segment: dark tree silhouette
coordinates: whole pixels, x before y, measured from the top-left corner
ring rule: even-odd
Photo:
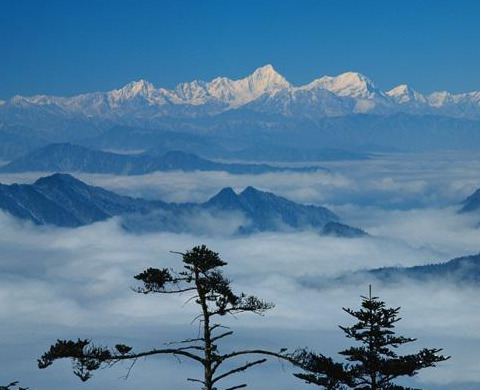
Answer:
[[[190,359],[200,364],[203,368],[203,379],[188,378],[189,381],[200,382],[204,390],[215,390],[221,380],[265,362],[268,355],[289,361],[293,361],[284,348],[277,352],[259,349],[238,350],[226,353],[220,352],[219,343],[234,332],[217,321],[219,317],[247,312],[261,314],[274,307],[272,303],[265,302],[254,296],[238,295],[232,292],[229,280],[224,277],[220,268],[227,264],[214,252],[203,246],[198,246],[185,253],[181,253],[183,260],[184,270],[177,272],[167,269],[150,268],[135,276],[143,285],[133,290],[139,294],[179,294],[184,293],[189,295],[188,302],[193,301],[199,306],[199,313],[196,319],[200,321],[202,331],[198,337],[185,339],[181,341],[168,343],[169,348],[155,348],[141,352],[133,352],[131,347],[123,344],[118,344],[113,348],[109,348],[93,345],[89,339],[73,341],[59,340],[38,361],[39,368],[43,369],[51,365],[56,359],[67,358],[72,359],[74,374],[85,382],[92,376],[92,372],[102,367],[128,360],[134,364],[138,358],[165,354]],[[257,358],[224,368],[224,363],[256,354]],[[226,389],[231,390],[247,387],[245,383]]]
[[[16,390],[14,389],[21,390],[28,390],[29,388],[18,386],[19,381],[15,381],[5,386],[0,386],[0,390]]]
[[[380,301],[378,297],[371,297],[371,287],[369,297],[362,296],[362,307],[359,311],[343,307],[344,311],[358,320],[356,324],[350,327],[340,326],[347,338],[351,338],[358,342],[360,346],[353,346],[340,352],[349,363],[338,363],[329,358],[304,349],[298,351],[294,354],[297,361],[308,372],[294,375],[308,383],[315,384],[329,390],[344,390],[348,389],[363,390],[410,390],[407,388],[392,383],[396,378],[404,376],[415,376],[419,370],[429,367],[435,367],[436,363],[444,361],[450,358],[438,354],[442,349],[429,349],[425,348],[414,354],[404,355],[398,355],[395,350],[401,345],[416,341],[416,339],[397,336],[394,331],[395,323],[402,319],[397,316],[401,308],[387,308],[385,302]]]

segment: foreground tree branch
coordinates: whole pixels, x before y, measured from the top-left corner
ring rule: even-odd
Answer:
[[[201,383],[204,390],[216,390],[216,384],[226,378],[266,362],[267,358],[259,358],[253,361],[241,363],[237,366],[222,372],[222,364],[235,358],[251,355],[262,355],[268,357],[275,357],[293,363],[297,363],[283,348],[278,352],[259,349],[243,350],[221,353],[219,342],[232,335],[233,331],[218,322],[219,318],[228,315],[236,315],[248,312],[258,314],[262,314],[275,306],[271,303],[243,293],[237,295],[231,290],[230,281],[224,277],[220,268],[227,264],[214,252],[203,246],[198,246],[185,253],[181,253],[184,266],[182,272],[165,269],[149,268],[134,277],[143,284],[133,290],[141,294],[192,294],[186,302],[192,301],[199,307],[199,313],[196,319],[200,321],[202,332],[201,336],[168,343],[168,348],[155,348],[140,352],[132,352],[132,347],[119,343],[113,348],[98,346],[87,339],[69,340],[58,340],[38,361],[39,368],[44,369],[53,364],[56,360],[66,358],[71,359],[74,373],[83,381],[90,379],[94,371],[127,360],[135,362],[138,358],[156,355],[172,355],[192,360],[200,364],[203,369],[203,379],[188,378],[189,381]],[[230,390],[244,388],[246,383],[230,387]],[[175,343],[181,346],[174,348]]]
[[[5,386],[1,386],[0,384],[0,390],[29,390],[29,388],[28,387],[24,387],[18,386],[19,381],[14,381]]]

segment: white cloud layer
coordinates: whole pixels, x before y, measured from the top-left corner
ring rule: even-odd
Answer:
[[[221,188],[229,186],[239,191],[249,185],[285,196],[297,202],[317,204],[336,205],[353,204],[386,208],[403,209],[434,207],[442,207],[458,203],[480,186],[480,154],[471,152],[403,154],[394,154],[378,156],[370,160],[360,161],[328,162],[320,164],[330,170],[311,173],[286,172],[257,175],[233,175],[223,172],[157,172],[152,174],[137,176],[120,176],[93,174],[76,174],[80,179],[127,195],[179,202],[201,202],[216,194]],[[24,182],[30,182],[49,173],[43,173],[9,174],[0,174],[0,183]]]
[[[351,321],[340,307],[357,307],[368,286],[360,284],[320,289],[309,288],[299,283],[302,277],[326,277],[352,270],[392,265],[416,265],[476,253],[480,250],[480,234],[474,227],[476,216],[457,215],[455,207],[419,208],[431,197],[437,198],[435,205],[451,204],[454,198],[459,200],[473,190],[475,161],[470,165],[455,160],[450,170],[445,164],[445,182],[436,171],[442,162],[412,162],[395,160],[389,169],[387,162],[369,161],[355,172],[344,167],[327,174],[269,176],[237,177],[221,174],[159,174],[136,178],[88,176],[88,180],[126,193],[155,194],[164,199],[201,201],[227,184],[239,189],[248,184],[314,203],[330,203],[351,224],[365,228],[375,236],[359,239],[321,237],[313,233],[265,233],[248,237],[231,237],[212,230],[213,235],[197,235],[162,233],[136,235],[125,232],[116,219],[76,229],[62,229],[24,224],[0,213],[0,384],[16,379],[34,389],[42,390],[115,388],[122,390],[143,388],[196,389],[197,385],[186,382],[185,377],[199,375],[196,367],[167,358],[139,361],[126,381],[118,378],[126,373],[127,365],[101,371],[84,386],[72,375],[68,361],[42,371],[36,369],[36,359],[58,338],[92,337],[105,345],[123,341],[138,348],[195,335],[197,327],[189,323],[195,312],[194,304],[182,305],[186,297],[152,297],[135,294],[129,289],[136,284],[132,276],[147,267],[179,267],[179,257],[168,251],[185,250],[202,242],[219,252],[229,263],[224,272],[234,280],[234,288],[254,294],[276,303],[276,308],[264,317],[249,316],[228,320],[237,331],[228,346],[261,344],[270,348],[309,346],[330,355],[348,345],[337,326]],[[433,390],[469,390],[480,387],[480,368],[476,354],[480,347],[480,307],[477,288],[444,284],[408,284],[393,286],[374,286],[374,292],[393,306],[402,306],[402,320],[398,325],[400,333],[420,339],[415,346],[444,347],[451,360],[421,374],[416,385]],[[292,377],[289,367],[283,370],[277,361],[243,376],[252,390],[268,389],[285,390],[311,388]],[[355,192],[386,200],[384,205],[392,206],[385,193],[391,191],[392,196],[420,197],[421,202],[402,210],[363,204],[367,196],[355,198]],[[410,177],[415,182],[405,191],[380,175],[385,170],[395,183]],[[445,190],[444,185],[457,172],[458,179]],[[336,193],[346,202],[333,202]],[[377,187],[362,174],[383,185]]]

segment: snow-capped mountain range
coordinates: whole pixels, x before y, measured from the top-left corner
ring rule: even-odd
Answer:
[[[432,114],[459,118],[480,119],[480,92],[457,94],[439,91],[425,96],[406,85],[400,85],[386,92],[379,90],[370,79],[360,73],[348,72],[334,77],[324,76],[302,86],[293,86],[269,64],[257,69],[250,75],[242,79],[234,80],[223,77],[216,78],[209,82],[199,80],[180,84],[174,89],[158,88],[144,80],[132,82],[119,89],[106,92],[96,92],[70,97],[60,97],[41,95],[30,97],[16,96],[7,101],[0,102],[0,122],[9,125],[48,125],[51,121],[68,120],[106,121],[116,123],[130,124],[136,121],[153,121],[164,118],[192,118],[213,117],[226,112],[240,111],[245,114],[252,113],[272,114],[295,119],[315,119],[363,113],[383,115],[401,112],[412,114]]]

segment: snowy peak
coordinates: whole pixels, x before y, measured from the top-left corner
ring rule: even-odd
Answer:
[[[201,104],[208,95],[207,87],[206,83],[200,80],[200,81],[195,80],[195,81],[180,84],[175,88],[174,93],[180,100],[191,102],[191,104]]]
[[[254,70],[254,71],[251,76],[256,76],[269,77],[272,75],[276,77],[278,77],[276,76],[282,77],[274,68],[272,64],[267,64],[265,65],[260,67]]]
[[[431,106],[436,107],[441,107],[453,102],[453,97],[449,92],[445,91],[440,91],[442,92],[435,92],[431,93],[428,97],[428,101]]]
[[[256,99],[266,93],[273,94],[282,89],[291,87],[291,85],[274,69],[272,65],[267,65],[257,69],[250,75],[242,79],[234,80],[224,77],[219,77],[214,79],[210,82],[206,82],[199,80],[178,85],[173,92],[181,100],[190,104],[202,104],[212,100],[219,101],[228,105],[233,108],[243,105]]]
[[[248,82],[251,89],[259,93],[270,92],[274,92],[284,88],[288,88],[291,87],[290,83],[281,75],[274,69],[272,65],[268,64],[255,70],[251,75],[240,81],[244,81]]]
[[[129,90],[132,94],[139,95],[146,95],[152,92],[155,88],[152,84],[143,79],[137,81],[135,81],[128,84],[124,89]]]
[[[131,82],[119,89],[113,90],[108,93],[109,97],[114,101],[126,101],[137,98],[143,98],[147,99],[151,98],[154,94],[156,90],[153,84],[150,83],[142,79],[137,81]]]
[[[420,103],[426,103],[426,99],[424,96],[405,84],[402,84],[385,93],[397,103],[400,104],[413,103],[411,102]]]
[[[63,120],[109,120],[119,124],[130,124],[134,122],[143,125],[166,117],[189,118],[212,117],[227,111],[244,107],[248,112],[263,113],[295,118],[310,119],[365,113],[383,115],[399,112],[422,114],[435,114],[466,118],[480,118],[480,92],[453,94],[446,92],[437,92],[424,96],[403,83],[387,92],[379,90],[368,77],[356,72],[348,72],[335,76],[323,76],[304,86],[293,86],[269,64],[256,69],[244,78],[234,79],[218,77],[210,81],[197,80],[179,84],[173,89],[157,88],[146,80],[138,80],[109,92],[98,92],[69,97],[60,97],[41,95],[26,97],[17,96],[4,103],[0,102],[1,120],[6,123],[5,118],[12,124],[30,127],[38,126],[39,120],[45,121],[40,125],[50,127],[52,123],[62,124]]]
[[[211,84],[211,93],[217,95],[218,92],[231,96],[231,105],[235,107],[236,106],[242,105],[254,100],[265,94],[274,94],[279,91],[291,87],[290,83],[274,69],[272,65],[266,65],[255,70],[251,75],[239,80],[215,79]],[[224,88],[218,88],[219,82],[223,84]]]
[[[404,84],[401,84],[391,89],[390,91],[386,92],[387,95],[392,97],[396,97],[408,95],[411,95],[412,90],[411,89],[408,85]]]
[[[50,105],[66,99],[64,98],[45,95],[38,95],[27,97],[19,95],[16,95],[11,98],[10,102],[16,105],[21,106],[35,105],[40,106]]]
[[[360,73],[352,72],[347,72],[334,77],[330,76],[325,76],[312,82],[309,86],[314,87],[321,87],[341,97],[347,97],[367,99],[371,99],[378,95],[382,95],[382,93],[378,90],[370,79]]]

